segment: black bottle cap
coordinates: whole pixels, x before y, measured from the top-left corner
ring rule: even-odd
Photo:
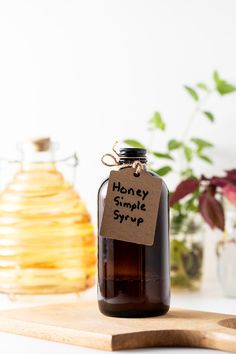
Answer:
[[[119,155],[120,159],[119,160],[120,163],[124,163],[137,160],[143,163],[146,163],[147,161],[147,155],[146,157],[147,152],[146,149],[142,148],[128,148],[124,147],[126,148],[120,148]]]

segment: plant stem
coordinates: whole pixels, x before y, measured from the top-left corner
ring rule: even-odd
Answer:
[[[190,130],[196,118],[198,113],[202,110],[202,108],[206,103],[209,99],[209,98],[213,91],[209,91],[200,101],[199,100],[191,114],[189,119],[184,130],[184,132],[182,137],[183,145],[186,141]]]
[[[153,151],[153,147],[155,139],[155,131],[151,130],[149,136],[148,149],[149,153],[152,149]]]
[[[194,109],[190,115],[189,120],[188,120],[182,136],[182,139],[183,149],[179,150],[180,155],[179,156],[180,161],[182,161],[182,155],[184,147],[185,146],[188,139],[188,135],[199,112],[202,111],[203,107],[206,103],[208,100],[210,96],[214,91],[215,90],[212,90],[208,92],[207,93],[202,99],[198,101]],[[181,170],[185,170],[184,169],[189,167],[190,166],[190,162],[189,164],[188,160],[184,167],[181,167],[180,172],[181,175]]]
[[[196,117],[198,112],[199,112],[199,107],[201,106],[196,106],[195,108],[190,115],[189,120],[188,120],[182,136],[182,139],[181,139],[183,143],[184,146],[187,139],[188,134],[191,129],[191,128]]]

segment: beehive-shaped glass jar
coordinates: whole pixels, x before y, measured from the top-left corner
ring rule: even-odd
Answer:
[[[15,162],[14,172],[2,190],[0,196],[0,291],[10,295],[19,294],[29,295],[36,294],[46,294],[78,292],[94,285],[95,261],[95,241],[93,227],[85,205],[81,200],[72,183],[69,183],[61,171],[59,166],[70,163],[73,157],[58,161],[55,160],[55,144],[48,138],[27,141],[21,145],[22,158]],[[74,164],[70,167],[75,170],[77,161],[74,157]]]

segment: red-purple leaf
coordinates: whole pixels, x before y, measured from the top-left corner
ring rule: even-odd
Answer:
[[[236,169],[231,169],[233,170],[228,170],[226,171],[227,175],[227,177],[231,178],[232,179],[236,180]]]
[[[234,169],[226,171],[227,174],[225,178],[229,183],[236,185],[236,169]]]
[[[202,174],[200,179],[202,180],[200,181],[208,181],[211,179]]]
[[[234,205],[236,206],[236,186],[231,184],[226,185],[223,189],[223,193],[226,198]]]
[[[211,185],[215,185],[214,186],[223,188],[224,186],[228,184],[228,182],[226,178],[227,177],[220,177],[214,176],[211,178],[211,182],[210,180]]]
[[[225,223],[224,211],[222,206],[218,200],[217,200],[211,195],[207,193],[205,193],[200,196],[199,201],[199,209],[202,216],[209,226],[214,229],[215,227],[220,229],[220,230],[224,231]]]
[[[181,182],[180,183],[177,187],[175,191],[172,195],[170,199],[170,205],[172,206],[181,199],[188,195],[189,194],[194,192],[199,186],[199,182],[197,179],[193,178],[189,178]]]
[[[209,184],[205,189],[205,191],[209,192],[207,193],[213,196],[214,197],[216,193],[217,186],[216,186],[213,184]]]

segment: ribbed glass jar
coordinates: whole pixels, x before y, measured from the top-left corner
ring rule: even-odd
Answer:
[[[0,194],[0,292],[6,293],[10,295],[19,294],[29,295],[36,294],[49,294],[78,292],[94,285],[95,261],[95,241],[93,227],[85,205],[81,200],[72,183],[67,181],[64,176],[59,170],[58,165],[68,164],[69,158],[62,161],[58,164],[54,157],[54,144],[48,139],[39,139],[22,146],[22,159],[15,162],[14,172],[10,180],[6,183]],[[76,159],[70,168],[75,169],[77,164]]]

